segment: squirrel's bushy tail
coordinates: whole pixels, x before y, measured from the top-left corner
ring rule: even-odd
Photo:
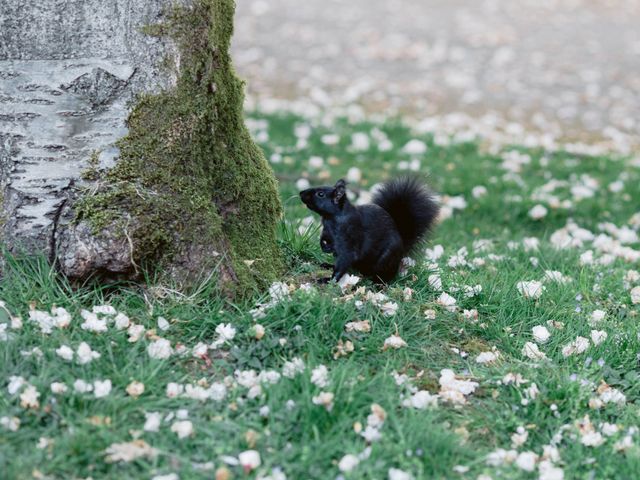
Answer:
[[[433,195],[421,181],[413,177],[400,177],[385,183],[381,187],[374,195],[373,203],[384,209],[393,219],[403,240],[405,254],[410,252],[416,244],[420,242],[432,227],[439,212],[439,205],[434,201]]]

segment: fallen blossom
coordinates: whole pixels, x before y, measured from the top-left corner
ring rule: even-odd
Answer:
[[[131,322],[128,316],[122,313],[118,313],[115,317],[114,320],[114,324],[116,328],[116,329],[121,330],[128,328],[129,328]]]
[[[348,322],[345,326],[345,331],[350,332],[369,333],[371,330],[371,326],[369,320],[361,320],[363,321]]]
[[[166,396],[169,398],[174,398],[184,393],[184,386],[180,384],[172,382],[171,382],[167,384],[166,389]]]
[[[353,275],[347,273],[347,274],[343,275],[338,284],[343,291],[347,290],[356,285],[360,282],[360,277]]]
[[[576,354],[580,354],[587,350],[590,344],[589,339],[579,336],[575,340],[566,345],[562,349],[562,353],[564,357],[567,357]]]
[[[294,378],[298,374],[304,372],[305,366],[303,361],[300,357],[296,357],[289,361],[285,362],[283,366],[282,373],[283,376],[289,378]]]
[[[411,407],[417,409],[425,409],[429,407],[436,407],[438,400],[438,395],[431,395],[427,390],[422,390],[417,392],[407,399],[403,400],[403,406],[407,407]]]
[[[246,474],[257,468],[261,465],[261,458],[259,452],[255,450],[248,450],[239,454],[239,462]]]
[[[145,331],[145,327],[143,325],[135,324],[130,324],[127,330],[128,337],[128,342],[133,343],[139,341],[142,337]]]
[[[81,310],[81,316],[85,321],[80,325],[83,330],[85,330],[98,333],[107,331],[107,321],[104,319],[100,319],[96,313],[90,312],[86,310]]]
[[[353,470],[358,465],[360,461],[357,456],[350,454],[346,454],[348,455],[343,456],[338,465],[339,470],[343,472],[349,472]]]
[[[394,316],[397,312],[398,308],[398,304],[394,302],[386,302],[380,306],[381,312],[386,316]]]
[[[61,346],[55,350],[56,355],[57,355],[64,360],[69,361],[73,359],[74,352],[73,351],[70,347],[66,345]]]
[[[106,397],[110,393],[112,388],[112,384],[111,380],[107,379],[108,380],[97,380],[93,382],[93,389],[95,398],[101,398]]]
[[[439,394],[441,399],[451,402],[451,403],[462,404],[466,403],[466,397],[475,391],[475,390],[479,385],[478,383],[470,380],[464,380],[458,379],[453,371],[449,369],[442,369],[440,379],[439,377],[440,390]]]
[[[528,213],[529,217],[533,219],[534,220],[539,220],[545,217],[548,213],[548,212],[547,208],[540,204],[536,204]]]
[[[263,325],[259,324],[255,324],[252,329],[252,332],[255,339],[260,340],[264,337],[265,333],[265,328]]]
[[[531,299],[539,299],[546,288],[541,282],[535,281],[522,281],[517,283],[517,288],[520,293],[524,298]]]
[[[320,388],[324,388],[329,385],[328,371],[327,366],[321,365],[313,369],[311,376],[311,382],[315,385]]]
[[[156,359],[165,359],[169,358],[173,354],[173,350],[169,341],[163,338],[159,338],[151,343],[147,348],[147,351],[150,357]]]
[[[100,353],[91,350],[90,346],[86,342],[82,342],[79,346],[76,352],[78,364],[86,364],[91,362],[92,360],[100,358]]]
[[[388,480],[413,480],[414,478],[411,474],[402,470],[394,468],[390,468],[388,471]]]
[[[38,409],[40,405],[39,400],[40,394],[36,388],[32,385],[28,385],[25,389],[20,396],[20,404],[22,408],[29,409]]]
[[[73,385],[74,389],[77,393],[87,393],[92,391],[94,386],[90,383],[89,383],[82,379],[78,379],[76,380],[75,380]]]
[[[591,340],[595,346],[597,346],[604,342],[607,338],[607,336],[608,336],[606,331],[598,330],[592,330],[590,334]]]
[[[640,286],[636,286],[630,291],[631,301],[634,304],[640,304]]]
[[[594,326],[601,322],[606,316],[606,312],[602,310],[594,310],[591,314],[589,322],[589,325]]]
[[[535,341],[542,344],[547,342],[551,335],[549,331],[546,327],[539,325],[532,327],[533,336]]]
[[[159,412],[145,412],[145,423],[142,430],[149,432],[155,432],[159,431],[162,419],[162,414]]]
[[[526,342],[522,350],[522,354],[528,358],[532,360],[542,360],[547,358],[545,354],[539,350],[538,345],[532,342]]]
[[[452,312],[456,310],[456,303],[457,303],[456,299],[447,293],[443,291],[438,298],[436,303],[440,305],[447,310]]]
[[[105,460],[110,463],[121,462],[130,462],[139,458],[145,457],[149,459],[155,458],[159,452],[154,448],[147,444],[144,440],[139,439],[130,442],[120,443],[113,443],[105,450],[106,458]]]
[[[527,441],[529,434],[524,427],[520,426],[516,428],[516,432],[511,435],[512,448],[517,448],[523,445]]]
[[[4,416],[0,418],[0,426],[10,431],[15,432],[19,430],[21,422],[18,417],[10,417]]]
[[[145,386],[143,383],[136,381],[132,381],[126,388],[126,392],[131,396],[135,398],[136,398],[143,394],[145,390]]]
[[[333,359],[337,359],[344,356],[347,356],[354,351],[354,346],[352,342],[348,340],[344,342],[340,339],[334,351]]]
[[[561,284],[566,284],[572,281],[572,279],[557,271],[546,270],[544,276],[545,281],[555,282]]]
[[[392,335],[384,340],[383,351],[391,348],[396,349],[402,348],[407,346],[407,344],[400,336],[396,335]]]
[[[59,382],[52,382],[50,386],[51,392],[55,394],[62,394],[67,392],[68,388],[66,384]]]
[[[333,403],[334,395],[332,392],[328,392],[322,391],[319,395],[312,397],[312,401],[315,405],[319,405],[324,406],[327,411],[331,411],[333,407]]]
[[[499,357],[499,352],[493,351],[485,351],[487,352],[482,352],[476,357],[475,361],[479,364],[488,364],[493,363],[497,361]]]
[[[177,421],[172,424],[170,428],[172,432],[176,433],[179,439],[183,439],[193,434],[193,425],[191,421],[187,420],[183,420],[181,421]]]
[[[437,314],[437,313],[435,310],[431,309],[426,309],[424,312],[425,318],[429,320],[433,320],[436,318]]]
[[[530,472],[534,471],[536,463],[538,456],[533,452],[528,451],[520,453],[516,459],[515,464],[521,469]]]

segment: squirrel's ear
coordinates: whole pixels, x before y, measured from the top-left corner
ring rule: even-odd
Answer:
[[[339,179],[336,183],[334,187],[333,201],[336,205],[342,202],[345,196],[346,192],[345,187],[346,187],[346,183],[343,179]]]

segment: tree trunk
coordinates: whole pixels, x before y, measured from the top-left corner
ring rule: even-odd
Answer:
[[[242,118],[243,84],[235,76],[228,52],[233,26],[234,0],[183,0],[178,8],[169,0],[70,0],[62,4],[54,0],[5,0],[0,15],[0,222],[4,244],[11,252],[44,252],[67,277],[84,280],[90,277],[140,278],[142,272],[151,270],[184,286],[216,274],[226,288],[234,285],[236,289],[263,285],[275,278],[282,266],[274,230],[281,213],[276,181],[260,150],[250,138]]]

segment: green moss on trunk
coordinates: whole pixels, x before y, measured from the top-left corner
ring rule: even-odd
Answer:
[[[178,79],[175,88],[161,93],[142,97],[128,118],[128,135],[119,141],[120,157],[114,168],[102,173],[94,189],[77,203],[77,218],[89,221],[96,231],[117,224],[120,231],[132,240],[134,261],[139,265],[160,262],[160,266],[171,265],[178,257],[183,265],[196,246],[201,250],[207,246],[225,255],[228,271],[238,290],[265,285],[281,273],[282,263],[275,236],[275,228],[282,211],[275,178],[261,151],[252,140],[243,120],[243,85],[234,72],[229,52],[235,6],[233,0],[197,0],[190,6],[173,9],[165,23],[146,28],[148,34],[171,36],[178,48]],[[210,254],[210,264],[200,265],[203,274],[221,260]]]

